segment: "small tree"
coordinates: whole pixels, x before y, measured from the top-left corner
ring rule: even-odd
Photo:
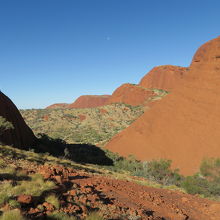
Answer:
[[[14,129],[14,128],[13,124],[5,119],[4,117],[0,116],[0,134],[1,136],[4,132],[5,131],[10,129]]]

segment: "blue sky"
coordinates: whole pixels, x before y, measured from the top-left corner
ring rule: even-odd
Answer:
[[[194,53],[199,46],[205,42],[220,35],[220,0],[215,0],[0,0],[0,89],[13,100],[19,108],[43,108],[53,103],[62,102],[72,103],[79,95],[92,94],[110,94],[124,82],[137,83],[153,66],[168,64],[188,66]]]

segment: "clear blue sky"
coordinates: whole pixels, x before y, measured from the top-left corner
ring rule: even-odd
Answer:
[[[168,64],[188,66],[196,49],[205,42],[220,35],[220,0],[214,0],[0,0],[0,89],[13,100],[19,108],[43,108],[53,103],[62,102],[72,103],[78,96],[85,94],[110,94],[120,85],[127,82],[136,83],[154,66]]]

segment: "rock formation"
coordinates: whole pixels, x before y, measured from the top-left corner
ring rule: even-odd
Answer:
[[[220,37],[208,42],[200,47],[193,58],[190,69],[182,81],[182,83],[156,105],[146,112],[135,122],[129,127],[117,135],[107,144],[107,148],[120,154],[126,156],[130,154],[135,155],[138,159],[147,160],[164,158],[171,159],[175,168],[180,168],[181,173],[186,174],[192,174],[198,171],[201,162],[203,158],[212,157],[220,157],[220,95]]]
[[[105,105],[107,102],[110,96],[111,95],[85,95],[81,96],[73,103],[68,106],[68,108],[91,108]]]
[[[45,108],[47,109],[53,109],[64,108],[68,108],[69,104],[65,103],[56,103],[51,105],[47,107]]]
[[[155,67],[141,79],[139,85],[146,88],[151,88],[162,89],[170,92],[171,91],[180,83],[185,76],[188,70],[188,68],[170,65],[162,65],[164,66],[159,66]]]
[[[0,116],[4,117],[5,119],[13,124],[14,128],[14,129],[7,130],[2,134],[0,136],[0,142],[4,144],[11,145],[12,145],[19,148],[26,149],[33,148],[34,145],[36,141],[36,137],[34,135],[32,131],[26,124],[21,115],[19,111],[12,101],[5,95],[1,92],[0,93]]]
[[[136,85],[127,83],[122,85],[114,91],[112,95],[109,99],[107,103],[109,104],[116,103],[123,103],[128,104],[134,106],[141,105],[145,103],[149,98],[155,95],[155,93],[151,90],[145,88],[138,85]]]

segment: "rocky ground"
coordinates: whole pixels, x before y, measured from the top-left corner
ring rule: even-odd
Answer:
[[[25,171],[26,174],[40,173],[45,180],[49,180],[55,182],[55,187],[51,190],[45,191],[38,197],[30,195],[20,195],[15,198],[21,205],[20,209],[23,215],[30,219],[44,219],[57,209],[53,204],[46,202],[44,198],[51,193],[55,194],[59,201],[60,205],[58,211],[72,215],[80,219],[84,219],[90,212],[97,211],[106,219],[128,219],[132,220],[136,219],[163,220],[185,220],[189,219],[200,220],[206,220],[210,219],[215,220],[219,219],[220,207],[220,203],[201,198],[176,191],[154,188],[141,185],[131,181],[114,179],[114,176],[107,176],[102,173],[95,170],[83,168],[80,169],[68,166],[54,165],[42,165],[23,160],[8,159],[0,158],[5,160],[5,163],[9,163],[18,169]],[[9,209],[7,203],[2,210]],[[7,180],[1,179],[0,184]]]

